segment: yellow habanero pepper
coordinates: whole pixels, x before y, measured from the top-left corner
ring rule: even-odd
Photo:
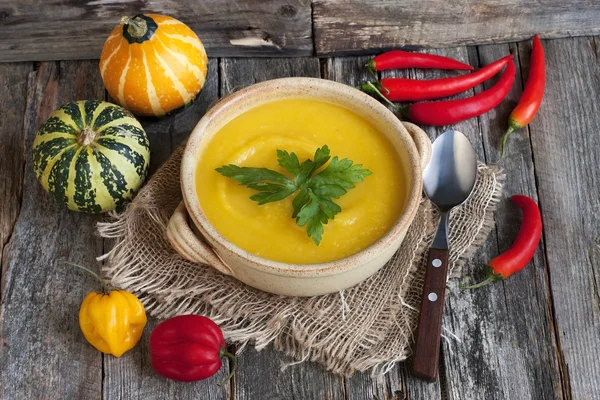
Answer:
[[[105,281],[93,271],[79,265],[68,263],[90,273],[102,283],[102,293],[91,292],[86,296],[81,305],[79,315],[79,321],[80,327],[87,341],[101,352],[119,357],[135,346],[140,339],[147,321],[144,306],[136,296],[124,290],[114,290],[107,293]]]
[[[119,357],[125,352],[133,348],[140,339],[147,321],[144,307],[137,297],[127,291],[115,290],[105,294],[93,292],[88,294],[82,302],[79,315],[79,321],[81,329],[87,341],[99,351]]]

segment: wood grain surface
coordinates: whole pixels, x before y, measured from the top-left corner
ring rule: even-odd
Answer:
[[[394,2],[383,0],[202,0],[119,0],[82,2],[75,0],[26,1],[0,0],[0,61],[30,61],[84,59],[98,59],[105,39],[122,16],[153,12],[171,15],[188,24],[203,41],[210,57],[252,57],[367,54],[394,47],[442,47],[472,44],[501,43],[526,39],[539,32],[544,38],[555,38],[599,34],[600,6],[596,1],[570,0],[565,1],[497,0],[483,2],[476,0],[459,0],[448,2],[433,0],[405,0]]]
[[[224,366],[212,377],[203,381],[188,383],[177,382],[160,376],[154,371],[151,365],[151,357],[149,349],[149,338],[151,332],[159,322],[151,318],[138,345],[118,359],[111,356],[104,356],[104,368],[105,374],[103,382],[103,399],[109,400],[118,399],[141,399],[148,400],[181,399],[224,400],[232,398],[229,385],[219,385],[229,375],[229,364],[224,360]]]
[[[542,244],[536,253],[532,265],[509,279],[481,289],[460,291],[456,286],[458,282],[450,282],[445,320],[447,340],[443,342],[445,369],[449,399],[465,399],[477,392],[481,398],[505,399],[520,398],[551,399],[562,398],[556,346],[553,337],[552,317]],[[489,260],[508,248],[516,236],[521,223],[520,211],[507,200],[511,194],[525,194],[536,198],[536,191],[531,150],[528,139],[515,136],[502,166],[506,174],[502,200],[495,215],[496,226],[484,246],[464,268],[465,282],[482,280],[487,272],[485,266]],[[475,120],[482,145],[480,159],[490,162],[496,161],[499,155],[499,142],[506,128],[508,116],[516,104],[522,90],[520,67],[517,69],[516,83],[505,101],[497,108]],[[514,45],[492,45],[469,48],[467,57],[461,59],[477,67],[485,65],[516,50]],[[474,94],[492,86],[496,78],[474,89]],[[519,57],[514,62],[519,67]]]
[[[214,378],[188,385],[163,379],[152,371],[147,344],[149,335],[157,321],[151,320],[140,344],[119,359],[100,354],[84,340],[77,322],[78,308],[86,292],[99,289],[93,279],[56,261],[68,260],[97,268],[94,258],[111,246],[96,236],[94,224],[99,218],[61,210],[43,190],[31,171],[30,149],[36,130],[51,112],[66,101],[87,98],[106,98],[95,62],[72,61],[0,65],[0,110],[0,223],[2,239],[0,295],[0,399],[108,398],[249,399],[452,399],[600,399],[600,269],[600,174],[597,167],[600,162],[600,67],[597,36],[544,41],[548,66],[548,82],[542,109],[530,127],[513,133],[506,158],[502,164],[507,176],[503,196],[496,214],[496,225],[485,244],[463,269],[464,278],[449,282],[444,317],[439,379],[431,385],[412,378],[406,364],[397,365],[382,378],[359,372],[350,378],[337,377],[309,362],[280,369],[290,359],[269,347],[259,352],[249,347],[241,352],[237,374],[228,387],[216,385],[230,370],[226,364]],[[339,57],[320,60],[315,58],[211,59],[207,84],[197,103],[180,114],[161,120],[142,120],[151,138],[153,171],[187,135],[216,98],[258,81],[283,76],[321,76],[355,86],[369,78],[363,67],[369,57]],[[495,161],[507,118],[521,93],[529,64],[530,43],[526,42],[439,49],[426,52],[450,56],[479,67],[513,51],[518,67],[517,83],[506,100],[489,114],[452,126],[468,136],[481,160]],[[520,192],[539,200],[544,224],[543,241],[528,268],[504,281],[473,291],[459,291],[456,284],[483,278],[487,261],[510,246],[520,227],[521,213],[507,198]],[[452,72],[406,70],[385,72],[381,76],[403,76],[428,79],[456,74]],[[492,81],[457,97],[471,96],[493,85]],[[448,129],[424,127],[432,139]],[[0,4],[0,19],[6,2]]]
[[[600,399],[600,277],[600,177],[598,166],[600,162],[600,106],[600,64],[596,39],[587,37],[543,42],[547,63],[547,85],[543,102],[539,114],[529,127],[535,163],[535,171],[543,220],[547,260],[556,320],[556,330],[561,351],[560,357],[564,381],[571,384],[563,389],[574,399]],[[524,66],[529,64],[524,56],[529,54],[529,46],[520,46]]]
[[[102,47],[109,34],[118,24],[122,16],[131,16],[141,13],[156,13],[170,15],[188,24],[198,35],[203,42],[210,57],[225,56],[243,56],[308,55],[312,54],[311,6],[309,0],[201,0],[120,0],[83,2],[75,0],[26,1],[0,0],[0,61],[93,59],[99,59]]]
[[[479,1],[471,0],[440,1],[434,0],[405,0],[394,2],[383,0],[320,0],[313,3],[313,15],[315,52],[320,55],[339,55],[371,53],[385,48],[410,47],[441,47],[463,45],[507,42],[529,38],[536,33],[553,38],[596,34],[600,33],[600,2],[575,0],[569,1],[504,0]]]
[[[66,398],[101,399],[102,367],[102,354],[89,345],[80,331],[78,317],[80,303],[88,292],[99,288],[94,278],[64,264],[65,260],[95,268],[95,258],[102,250],[102,239],[95,234],[96,217],[73,212],[58,206],[50,195],[45,192],[35,178],[31,163],[31,144],[39,127],[55,109],[68,101],[89,98],[103,98],[104,90],[98,75],[96,62],[42,63],[29,81],[26,109],[24,113],[25,122],[21,133],[26,141],[22,207],[15,228],[2,256],[3,279],[2,302],[2,351],[0,362],[1,397],[5,399],[27,399]]]
[[[25,146],[26,142],[23,127],[27,96],[28,77],[33,68],[32,63],[17,63],[13,64],[0,64],[0,87],[3,88],[3,93],[0,97],[0,110],[3,110],[3,118],[0,118],[0,232],[0,256],[5,245],[9,240],[14,228],[15,223],[21,207],[23,177],[26,151]],[[0,273],[0,299],[2,294],[2,277]]]

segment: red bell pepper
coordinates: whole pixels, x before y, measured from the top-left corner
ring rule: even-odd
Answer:
[[[177,381],[190,382],[205,379],[215,374],[222,366],[221,357],[226,356],[234,361],[234,367],[229,375],[227,381],[233,375],[235,367],[235,357],[227,351],[226,344],[221,330],[218,325],[206,317],[195,315],[182,315],[167,320],[159,324],[152,332],[150,338],[150,348],[153,367],[158,374]]]

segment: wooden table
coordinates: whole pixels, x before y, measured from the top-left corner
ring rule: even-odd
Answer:
[[[530,126],[513,135],[504,167],[507,176],[503,195],[522,193],[540,201],[545,233],[531,265],[510,279],[476,291],[450,290],[446,301],[443,348],[438,382],[429,385],[412,378],[403,363],[379,379],[362,372],[350,378],[336,377],[310,362],[279,370],[286,357],[269,348],[259,353],[249,347],[240,354],[238,371],[228,386],[216,385],[228,372],[228,364],[209,380],[186,385],[158,377],[151,368],[147,336],[157,322],[151,320],[139,345],[119,359],[96,352],[83,338],[78,325],[78,308],[85,294],[98,288],[94,279],[61,265],[60,259],[97,267],[95,259],[112,245],[95,234],[95,224],[104,217],[83,215],[63,210],[41,189],[32,172],[30,152],[35,132],[52,111],[69,100],[107,99],[95,61],[78,61],[72,59],[95,58],[116,15],[134,13],[132,3],[116,1],[104,6],[81,6],[84,23],[75,25],[69,7],[79,10],[75,3],[47,8],[3,0],[0,4],[0,60],[12,62],[0,63],[0,251],[1,255],[0,366],[0,398],[10,399],[282,399],[600,399],[600,54],[600,37],[587,35],[600,33],[600,6],[595,2],[535,5],[533,1],[512,2],[512,18],[501,12],[500,0],[482,6],[465,0],[449,9],[409,0],[390,6],[380,2],[307,1],[227,2],[192,2],[192,17],[179,3],[147,1],[137,7],[185,15],[198,31],[212,56],[207,84],[196,104],[183,112],[167,119],[142,122],[151,139],[153,172],[168,158],[214,101],[242,87],[262,80],[290,76],[322,77],[355,86],[369,77],[362,66],[369,57],[355,53],[377,53],[377,49],[403,45],[451,47],[427,51],[482,66],[513,51],[518,71],[516,82],[507,100],[488,114],[453,126],[468,135],[482,161],[495,161],[508,116],[522,91],[529,64],[530,42],[519,40],[530,37],[532,31],[542,31],[546,37],[585,36],[543,40],[547,61],[548,80],[542,109]],[[496,214],[496,228],[466,268],[466,276],[483,278],[485,262],[508,247],[519,229],[520,212],[504,198]],[[256,34],[266,42],[262,47],[238,48],[227,41]],[[449,75],[440,71],[408,71],[383,74],[426,78]],[[436,27],[452,32],[461,23],[474,25],[455,34],[440,35]],[[405,11],[412,17],[395,31],[390,24],[400,19]],[[446,129],[426,128],[432,139]],[[432,13],[441,19],[437,24],[430,20]],[[239,13],[226,18],[233,6]],[[460,7],[469,7],[470,13],[460,13]],[[483,91],[480,86],[465,96]],[[460,20],[442,19],[445,14]]]

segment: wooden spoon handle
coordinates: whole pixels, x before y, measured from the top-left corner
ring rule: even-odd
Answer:
[[[429,249],[426,273],[421,305],[415,353],[413,363],[413,375],[421,379],[429,381],[435,381],[437,376],[440,345],[441,330],[448,265],[448,250],[436,249]]]

